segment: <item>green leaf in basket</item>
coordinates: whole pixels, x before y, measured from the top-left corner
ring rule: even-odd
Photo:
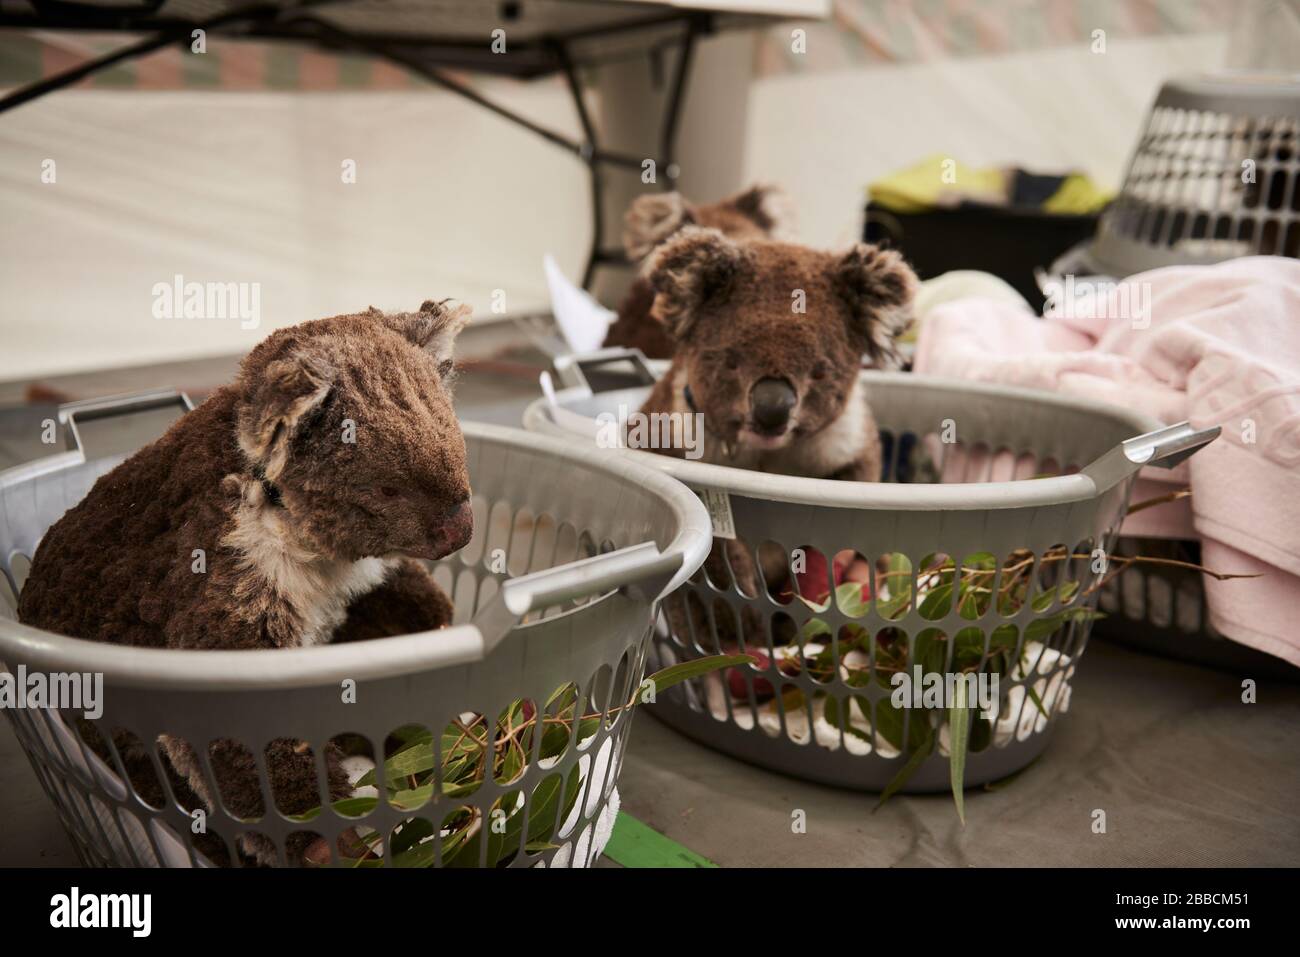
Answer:
[[[922,665],[922,677],[934,673],[942,673],[945,669],[947,650],[945,637],[941,631],[933,628],[929,628],[922,631],[917,635],[913,650],[913,663]]]
[[[1018,634],[1016,626],[1011,624],[1003,624],[993,629],[989,637],[989,651],[991,657],[998,651],[1013,652],[1017,644]]]
[[[396,857],[413,848],[425,841],[436,837],[436,829],[432,822],[426,818],[416,817],[402,823],[395,828],[389,848],[389,853]]]
[[[875,809],[876,811],[885,804],[887,800],[900,790],[920,767],[934,750],[935,742],[933,735],[929,735],[922,741],[921,745],[913,751],[906,762],[882,792]]]
[[[902,752],[903,748],[904,720],[904,710],[894,708],[888,697],[881,697],[875,703],[875,717],[872,723],[874,731],[879,734],[895,748]]]
[[[563,778],[557,773],[545,778],[534,790],[533,801],[530,813],[528,836],[529,843],[548,842],[552,840],[554,830],[564,823],[580,791],[582,781],[580,775],[575,772],[570,775],[567,787],[562,788]],[[557,809],[561,809],[561,797],[563,793],[562,814],[557,814]]]
[[[822,638],[828,638],[832,632],[830,625],[822,619],[816,618],[811,618],[801,627],[799,635],[801,642],[815,641]]]
[[[844,731],[874,747],[875,743],[871,735],[853,722],[852,717],[852,708],[856,706],[861,715],[869,721],[870,707],[868,700],[860,696],[854,696],[845,702],[844,709],[845,716]]]
[[[1104,613],[1085,607],[1076,607],[1063,610],[1051,615],[1036,619],[1028,623],[1025,628],[1025,640],[1044,642],[1066,623],[1072,621],[1090,621],[1105,617]]]
[[[967,627],[959,630],[954,637],[954,647],[953,670],[957,672],[978,668],[983,657],[984,649],[984,635],[983,630],[977,627]]]
[[[391,787],[397,783],[403,783],[410,777],[433,769],[435,762],[431,738],[430,741],[412,746],[389,757],[385,762],[385,776]],[[373,784],[373,772],[371,772],[371,780],[364,783]]]
[[[512,858],[518,851],[526,809],[518,806],[519,790],[504,794],[494,805],[486,821],[471,838],[458,840],[449,849],[444,845],[443,867],[478,867],[481,842],[486,829],[487,850],[486,865],[490,867],[498,866]],[[574,767],[565,786],[561,788],[562,779],[559,773],[548,776],[534,789],[532,805],[528,812],[529,822],[526,843],[529,849],[553,847],[553,831],[566,821],[581,794],[583,779],[579,767]],[[507,814],[504,830],[493,830],[492,823],[495,810]]]
[[[1029,684],[1025,684],[1025,689],[1029,697],[1034,704],[1041,715],[1045,718],[1050,718],[1038,694],[1035,690],[1033,686]]]
[[[389,803],[399,810],[415,810],[429,801],[433,793],[433,784],[433,782],[410,789],[400,790],[392,793],[389,798]]]
[[[371,812],[378,804],[378,798],[366,796],[368,797],[353,797],[345,798],[335,801],[331,805],[335,812],[346,817],[361,817]],[[318,808],[308,813],[313,817],[320,813]]]
[[[950,783],[959,818],[964,827],[965,822],[964,813],[964,775],[970,729],[970,710],[966,698],[966,681],[959,680],[954,683],[954,700],[949,712],[950,772]]]
[[[1037,594],[1032,601],[1033,610],[1037,612],[1045,612],[1056,603],[1067,605],[1073,599],[1079,588],[1078,582],[1072,581],[1067,581]]]
[[[862,599],[863,582],[846,581],[836,586],[836,603],[843,614],[849,617],[859,618],[865,616],[868,610],[869,600]]]
[[[744,664],[757,664],[757,658],[748,654],[735,654],[731,655],[717,655],[688,660],[660,670],[646,679],[652,683],[656,696],[666,690],[680,683],[709,673]]]
[[[888,620],[895,620],[899,618],[910,602],[910,584],[905,590],[898,592],[892,592],[889,598],[877,602],[877,611],[880,616]]]
[[[919,614],[927,620],[937,620],[949,615],[951,608],[953,587],[950,582],[937,585],[930,589],[920,603]]]

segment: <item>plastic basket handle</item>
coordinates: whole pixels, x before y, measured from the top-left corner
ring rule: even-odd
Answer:
[[[1221,430],[1219,426],[1197,429],[1184,422],[1126,440],[1101,456],[1081,471],[1092,480],[1100,493],[1110,488],[1147,466],[1154,466],[1167,469],[1173,468],[1219,436]]]
[[[631,363],[638,380],[638,385],[654,385],[656,377],[649,367],[646,357],[639,349],[612,347],[578,355],[562,356],[557,358],[554,363],[561,384],[570,388],[581,388],[593,393],[585,371],[619,363]]]
[[[68,446],[71,451],[83,453],[84,447],[79,427],[80,423],[101,419],[129,415],[154,409],[179,405],[185,413],[193,410],[193,404],[186,394],[174,389],[161,389],[137,393],[76,401],[63,404],[58,409],[59,420],[68,429]]]
[[[646,542],[505,581],[490,602],[474,617],[473,622],[483,634],[483,650],[484,656],[499,644],[525,615],[577,599],[600,594],[615,589],[623,589],[652,602],[661,599],[668,585],[681,568],[684,556],[679,552],[662,553],[654,542]]]

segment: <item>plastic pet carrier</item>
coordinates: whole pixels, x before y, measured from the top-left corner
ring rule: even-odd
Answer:
[[[1300,84],[1277,77],[1225,76],[1181,79],[1165,83],[1151,109],[1127,171],[1120,194],[1103,215],[1095,239],[1083,258],[1092,272],[1119,277],[1171,265],[1210,264],[1246,255],[1300,256]]]
[[[863,372],[862,383],[880,427],[885,460],[883,483],[847,483],[740,470],[635,450],[621,453],[682,480],[708,502],[717,534],[733,535],[680,590],[667,598],[655,631],[653,659],[661,665],[737,649],[755,655],[758,663],[694,679],[662,695],[650,711],[690,737],[752,763],[822,782],[874,791],[905,778],[904,790],[931,791],[949,788],[952,721],[969,736],[964,781],[975,785],[1021,769],[1044,749],[1058,717],[1069,705],[1071,680],[1079,666],[1133,480],[1143,465],[1173,466],[1216,436],[1218,429],[1164,428],[1137,412],[1047,393],[893,373]],[[609,442],[595,417],[641,407],[648,385],[596,393],[584,385],[587,361],[579,356],[559,369],[569,387],[528,407],[527,428],[582,443]],[[985,675],[988,684],[968,715],[914,697],[928,676]],[[896,699],[898,674],[924,679]],[[637,364],[637,356],[605,354],[596,363]]]
[[[198,866],[239,861],[237,846],[253,833],[272,841],[282,864],[290,840],[325,848],[325,859],[351,866],[584,866],[600,851],[617,811],[617,780],[629,726],[628,704],[642,680],[651,625],[659,598],[695,571],[710,549],[709,517],[697,498],[671,478],[626,459],[498,427],[466,424],[475,524],[472,543],[432,567],[456,606],[456,624],[438,632],[303,649],[223,652],[134,648],[60,637],[15,622],[15,602],[41,534],[125,456],[91,458],[76,449],[0,473],[0,582],[12,590],[0,603],[0,661],[13,673],[103,673],[102,717],[90,722],[80,710],[5,709],[19,740],[86,864]],[[181,738],[197,751],[214,795],[210,741],[239,742],[255,765],[263,814],[236,820],[220,801],[196,836],[194,815],[176,799],[177,779],[155,743],[164,734]],[[326,743],[339,747],[355,788],[352,798],[291,817],[282,813],[268,784],[262,748],[284,737],[314,756],[318,787],[324,783]],[[115,416],[179,400],[156,397],[98,404],[72,412],[71,434],[78,435],[78,417]]]

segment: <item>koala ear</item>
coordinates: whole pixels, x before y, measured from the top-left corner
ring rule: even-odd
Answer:
[[[383,317],[385,324],[431,355],[438,364],[442,374],[450,373],[455,339],[470,320],[472,308],[465,304],[452,305],[449,300],[436,301],[427,299],[416,313],[395,314]]]
[[[656,249],[648,264],[648,279],[655,292],[652,315],[666,326],[672,336],[679,340],[688,333],[703,306],[723,303],[729,295],[735,278],[741,267],[743,256],[741,248],[717,230],[686,226],[676,236]]]
[[[693,224],[695,220],[692,208],[678,192],[643,194],[633,201],[625,216],[624,247],[629,259],[635,262],[643,259],[651,253],[655,247],[670,237],[684,226]]]
[[[252,462],[261,466],[267,479],[275,480],[287,462],[289,443],[295,430],[327,401],[335,382],[335,370],[325,359],[301,352],[292,356],[270,362],[257,378],[250,398],[239,411],[238,434],[239,445]]]
[[[795,217],[793,204],[789,196],[779,186],[759,183],[719,204],[729,205],[753,222],[771,238],[779,240],[792,240],[795,230]]]
[[[897,252],[865,244],[857,244],[837,262],[835,280],[836,290],[850,309],[850,329],[864,342],[864,350],[872,359],[877,369],[899,369],[904,362],[895,341],[906,329],[912,318],[910,309],[918,281],[916,275]]]

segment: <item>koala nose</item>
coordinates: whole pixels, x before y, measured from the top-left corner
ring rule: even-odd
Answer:
[[[448,510],[439,512],[430,523],[431,554],[424,557],[435,559],[441,558],[462,548],[468,544],[473,532],[473,514],[470,502],[466,500]]]
[[[781,430],[787,425],[791,413],[797,402],[797,395],[788,380],[768,377],[761,379],[753,387],[750,398],[753,419],[762,430],[774,432]]]

